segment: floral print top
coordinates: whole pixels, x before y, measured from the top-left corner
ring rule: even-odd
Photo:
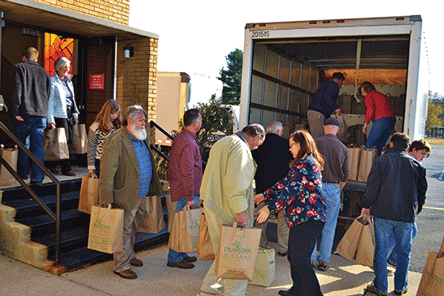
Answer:
[[[271,213],[276,212],[283,208],[289,228],[305,222],[311,219],[318,220],[326,222],[326,206],[322,199],[321,193],[322,177],[319,167],[311,155],[306,158],[301,160],[292,168],[284,179],[278,182],[263,193],[267,197],[273,200],[267,205]]]

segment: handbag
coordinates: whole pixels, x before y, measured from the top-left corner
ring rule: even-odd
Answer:
[[[218,278],[246,280],[252,281],[258,253],[260,239],[262,230],[259,228],[237,228],[237,222],[234,222],[232,226],[228,225],[222,225],[221,228],[219,244],[215,262],[215,271]]]
[[[90,249],[106,253],[111,253],[123,251],[123,227],[124,209],[111,209],[111,206],[104,208],[96,206],[92,206],[87,248]]]
[[[177,252],[196,252],[198,246],[199,226],[201,215],[203,212],[203,208],[197,208],[191,209],[187,205],[183,210],[175,212],[171,229],[170,236],[168,244],[169,248]]]
[[[70,152],[73,154],[82,154],[87,153],[87,137],[86,126],[87,125],[78,123],[73,126],[73,132],[72,141],[70,147]]]
[[[275,249],[271,248],[260,246],[258,252],[256,263],[252,281],[248,284],[258,285],[267,287],[271,285],[274,280],[275,274]]]
[[[377,150],[373,148],[374,149],[369,149],[362,147],[361,152],[359,168],[357,181],[363,182],[367,182],[368,175],[369,175],[373,162],[375,159],[377,154]]]
[[[82,176],[82,180],[79,199],[79,203],[78,210],[87,214],[91,214],[91,209],[93,205],[97,206],[98,204],[100,192],[100,180],[95,176],[90,176],[86,175]]]
[[[214,260],[215,258],[214,250],[209,232],[208,227],[204,212],[203,214],[202,212],[199,226],[198,245],[197,251],[198,253],[198,257],[199,259],[210,260]]]
[[[46,129],[44,133],[45,151],[45,161],[56,161],[64,159],[69,159],[69,152],[68,147],[65,130],[64,128],[54,128],[50,130]]]
[[[144,219],[141,225],[138,230],[138,232],[151,233],[155,234],[161,232],[165,227],[165,223],[163,213],[162,205],[160,196],[146,196],[146,214]]]
[[[17,145],[13,148],[7,148],[5,149],[3,144],[0,145],[1,153],[1,157],[15,170],[13,171],[17,171],[18,150]],[[18,183],[14,176],[2,165],[0,171],[0,186],[13,186],[18,185]]]

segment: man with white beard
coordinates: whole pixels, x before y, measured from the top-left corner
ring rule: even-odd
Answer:
[[[146,214],[146,196],[162,195],[161,187],[153,155],[149,147],[145,126],[147,113],[140,105],[134,105],[127,108],[123,116],[123,126],[105,140],[100,169],[101,173],[100,192],[100,205],[106,207],[111,204],[113,208],[119,208],[124,209],[123,242],[123,251],[113,253],[115,265],[114,273],[126,279],[136,279],[137,275],[130,266],[142,266],[143,262],[135,257],[134,247],[135,235]]]

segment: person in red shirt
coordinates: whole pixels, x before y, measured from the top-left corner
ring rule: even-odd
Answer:
[[[376,146],[377,150],[377,156],[381,155],[382,150],[395,126],[396,120],[394,113],[386,96],[376,90],[373,84],[369,82],[363,82],[360,88],[362,94],[365,98],[366,114],[362,131],[365,135],[367,132],[367,124],[371,121],[373,121],[373,125],[367,138],[366,148],[370,149]]]

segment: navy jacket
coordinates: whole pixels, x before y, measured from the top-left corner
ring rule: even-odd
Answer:
[[[426,169],[415,159],[407,154],[407,150],[401,147],[393,147],[374,161],[367,181],[366,191],[362,200],[362,206],[365,208],[370,208],[371,215],[378,218],[389,220],[405,222],[414,222],[417,214],[421,211],[425,201],[427,188]]]
[[[339,108],[336,102],[337,102],[339,91],[339,87],[337,83],[333,80],[321,85],[316,91],[309,105],[308,110],[313,110],[322,113],[325,117],[325,119],[329,118],[333,111]]]

